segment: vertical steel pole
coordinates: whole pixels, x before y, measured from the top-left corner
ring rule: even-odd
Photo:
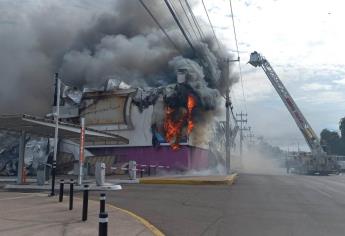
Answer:
[[[56,73],[55,76],[56,84],[57,88],[56,101],[55,123],[55,127],[54,146],[54,153],[52,165],[52,176],[51,187],[51,191],[50,195],[53,196],[55,195],[55,184],[56,166],[58,142],[58,135],[59,123],[60,103],[60,92],[61,82],[58,76],[58,73]]]
[[[105,193],[101,193],[100,196],[100,213],[105,212],[105,208],[106,194]]]
[[[99,214],[99,231],[98,236],[107,236],[108,234],[108,213],[104,212],[103,212]]]
[[[240,134],[240,157],[244,156],[243,155],[243,121],[242,116],[243,118],[242,110],[240,116],[241,117],[241,121]]]
[[[24,164],[25,150],[25,140],[26,136],[25,131],[21,131],[21,133],[19,145],[19,156],[18,160],[17,177],[17,184],[23,184],[24,182],[24,168],[25,162]]]
[[[226,110],[226,120],[225,135],[226,141],[225,145],[226,157],[226,174],[230,174],[230,105],[231,107],[230,97],[229,92],[230,94],[230,82],[227,86],[226,91],[226,104],[225,102]],[[224,69],[224,73],[226,77],[227,80],[230,80],[229,75],[229,60],[226,60],[226,64]]]
[[[85,118],[81,118],[81,122],[80,120],[81,126],[80,139],[79,162],[79,172],[78,183],[80,186],[82,185],[83,175],[84,156],[84,149],[85,131]]]
[[[70,192],[69,199],[69,210],[72,210],[73,208],[73,202],[74,186],[74,181],[72,178],[70,181],[70,189],[69,194]]]
[[[59,195],[59,202],[62,202],[63,200],[64,186],[64,180],[60,180],[60,184]]]
[[[82,216],[82,221],[86,221],[87,220],[88,210],[88,205],[89,189],[89,185],[84,185],[83,197],[83,201]]]

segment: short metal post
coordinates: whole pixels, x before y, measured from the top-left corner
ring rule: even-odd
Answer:
[[[105,212],[105,205],[106,199],[106,195],[105,193],[101,193],[100,196],[100,213]]]
[[[140,169],[140,177],[143,178],[143,175],[144,169]]]
[[[82,221],[86,221],[87,220],[88,206],[88,201],[89,189],[89,185],[84,185],[83,198],[83,202],[82,217]]]
[[[99,214],[99,236],[107,236],[108,226],[108,213],[104,212],[103,212]]]
[[[56,169],[56,160],[53,160],[52,165],[52,180],[51,191],[50,196],[55,196],[55,185]]]
[[[64,186],[64,180],[60,180],[59,196],[59,202],[62,202],[63,200]]]
[[[73,194],[74,188],[74,181],[72,178],[70,181],[70,189],[69,194],[70,192],[69,199],[69,210],[72,210],[73,208],[73,196],[74,192]]]
[[[149,164],[148,167],[148,176],[151,176],[151,168]]]
[[[157,167],[159,166],[155,165],[154,168],[154,174],[156,177],[157,173]]]

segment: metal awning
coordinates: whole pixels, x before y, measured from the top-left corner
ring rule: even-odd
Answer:
[[[21,132],[23,131],[29,134],[41,137],[54,137],[55,127],[55,121],[51,119],[44,118],[23,114],[19,115],[4,115],[0,116],[0,130],[5,130],[17,132]],[[129,143],[128,139],[114,134],[90,128],[85,128],[85,145],[89,146],[98,145],[114,145],[127,144]],[[79,143],[80,139],[80,133],[81,127],[78,125],[63,122],[59,122],[59,138],[62,138],[71,140],[74,142]]]

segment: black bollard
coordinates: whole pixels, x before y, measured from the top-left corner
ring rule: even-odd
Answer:
[[[143,175],[144,169],[140,169],[140,177],[143,178]]]
[[[159,166],[155,165],[154,168],[154,174],[156,177],[157,173],[157,167]]]
[[[64,185],[64,180],[60,180],[60,184],[59,195],[59,202],[62,202],[63,200]]]
[[[107,236],[108,226],[108,213],[104,212],[103,212],[99,214],[99,236]]]
[[[88,201],[89,189],[89,185],[84,185],[83,196],[83,202],[82,217],[82,221],[86,221],[87,220],[88,206]]]
[[[106,199],[106,195],[105,193],[101,193],[100,196],[100,213],[105,212],[105,205]]]
[[[50,196],[55,196],[55,185],[56,169],[56,160],[53,160],[52,165],[52,173],[51,171],[52,175],[51,190]]]
[[[151,176],[151,169],[149,164],[148,167],[148,176]]]
[[[72,178],[70,181],[70,188],[69,195],[70,193],[69,198],[69,210],[72,210],[73,208],[73,196],[74,192],[73,194],[74,188],[74,181]]]

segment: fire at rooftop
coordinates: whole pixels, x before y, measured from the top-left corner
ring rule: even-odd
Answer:
[[[103,12],[97,13],[83,23],[76,24],[71,14],[61,11],[60,25],[70,25],[69,33],[54,24],[49,24],[50,17],[45,21],[37,21],[37,15],[27,17],[39,32],[38,44],[27,52],[36,51],[31,57],[31,70],[22,71],[8,76],[14,81],[21,81],[22,87],[18,87],[18,93],[15,99],[23,101],[17,107],[18,111],[8,106],[11,96],[10,94],[5,105],[0,99],[1,109],[15,112],[24,112],[28,110],[37,114],[49,113],[51,101],[47,97],[55,97],[49,93],[52,82],[51,79],[35,79],[39,78],[50,78],[57,70],[63,83],[61,109],[62,121],[78,124],[81,116],[85,118],[87,127],[113,133],[129,139],[129,146],[114,146],[100,145],[87,148],[94,155],[116,155],[120,161],[135,160],[139,163],[167,164],[182,169],[205,166],[209,159],[209,129],[213,124],[215,115],[222,105],[221,98],[225,93],[225,88],[238,81],[237,75],[233,74],[231,68],[224,69],[228,65],[225,61],[231,57],[225,47],[215,41],[209,29],[204,29],[204,37],[192,40],[192,49],[176,29],[176,25],[163,1],[149,4],[150,9],[170,37],[170,41],[138,1],[116,1]],[[55,32],[71,37],[56,37]],[[182,14],[182,8],[176,7],[176,13]],[[21,64],[17,68],[27,68]],[[58,42],[51,39],[60,38]],[[45,57],[45,62],[40,61]],[[47,68],[43,72],[41,68]]]

